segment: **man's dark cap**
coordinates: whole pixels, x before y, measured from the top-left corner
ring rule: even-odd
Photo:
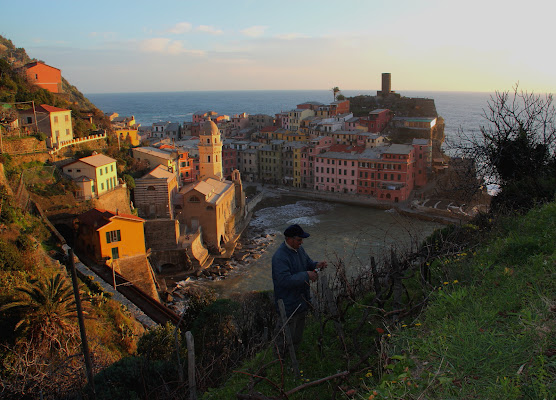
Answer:
[[[295,237],[306,238],[310,236],[310,234],[304,231],[299,225],[295,224],[294,225],[290,225],[284,232],[284,236],[287,237]]]

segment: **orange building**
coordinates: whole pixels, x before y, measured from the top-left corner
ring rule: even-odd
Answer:
[[[61,70],[50,66],[40,61],[35,62],[29,63],[22,67],[28,79],[31,83],[36,85],[53,93],[62,93],[62,81]]]
[[[144,234],[144,224],[145,220],[133,215],[94,208],[78,216],[79,222],[76,247],[84,252],[96,261],[108,260],[109,259],[114,260],[141,255],[146,255],[145,239]]]

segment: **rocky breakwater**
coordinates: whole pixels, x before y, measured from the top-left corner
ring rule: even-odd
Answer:
[[[270,243],[274,241],[276,235],[273,233],[267,233],[262,229],[254,227],[249,227],[239,240],[236,246],[234,253],[230,259],[222,259],[216,258],[211,266],[199,272],[198,276],[191,276],[184,280],[177,282],[175,287],[167,292],[165,302],[168,307],[179,313],[183,313],[192,295],[198,295],[199,291],[207,290],[202,284],[207,281],[224,280],[229,273],[240,273],[246,269],[252,261],[259,259]]]
[[[262,229],[254,228],[249,228],[249,231],[241,238],[237,244],[234,253],[230,259],[220,259],[216,258],[212,266],[203,270],[201,276],[208,280],[223,279],[231,271],[247,267],[251,261],[258,259],[263,254],[267,247],[274,239],[275,235],[266,233]]]

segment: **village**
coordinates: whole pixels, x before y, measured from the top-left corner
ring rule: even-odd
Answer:
[[[93,201],[94,207],[76,216],[49,217],[56,226],[70,225],[74,231],[76,252],[85,260],[120,274],[153,298],[159,300],[173,290],[172,285],[190,276],[220,276],[233,267],[226,260],[257,256],[256,252],[235,251],[241,245],[238,241],[265,189],[280,188],[302,197],[388,208],[397,204],[408,213],[425,207],[424,188],[430,189],[432,178],[446,172],[450,161],[442,152],[443,128],[431,99],[411,99],[417,104],[409,115],[399,115],[389,108],[372,109],[366,115],[357,117],[350,109],[350,101],[333,91],[334,101],[328,104],[308,101],[273,116],[241,114],[230,116],[207,110],[193,113],[191,122],[166,122],[143,126],[132,116],[120,116],[115,112],[106,114],[118,143],[128,143],[133,159],[148,167],[148,172],[135,180],[131,191],[120,175],[117,161],[99,151],[82,158],[65,158],[68,148],[107,141],[108,131],[99,131],[85,137],[73,138],[71,111],[44,104],[22,111],[7,127],[7,133],[40,131],[46,136],[45,145],[56,166],[75,186],[74,196],[81,202]],[[51,84],[61,78],[61,71],[38,61],[24,66],[29,80],[49,91],[58,92],[60,84]],[[382,89],[376,97],[392,104],[405,99],[391,89],[391,75],[385,72],[382,76]],[[449,218],[469,217],[460,204],[447,203],[445,209],[437,210],[438,201],[432,210]]]

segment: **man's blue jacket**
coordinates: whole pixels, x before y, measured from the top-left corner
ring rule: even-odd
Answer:
[[[314,262],[301,247],[296,251],[290,248],[283,242],[272,258],[272,275],[274,287],[274,294],[276,306],[279,298],[283,300],[285,307],[286,313],[288,317],[300,306],[297,312],[307,311],[310,294],[309,278],[307,272],[316,268],[317,262]]]

